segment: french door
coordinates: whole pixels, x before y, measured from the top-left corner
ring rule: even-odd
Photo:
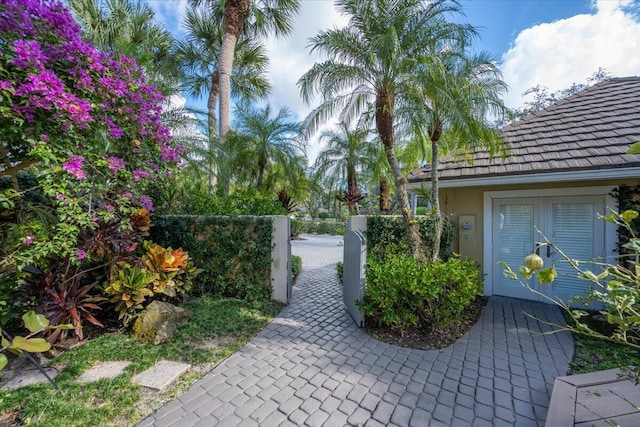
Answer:
[[[605,243],[605,222],[597,218],[598,213],[605,213],[605,196],[584,196],[509,198],[494,198],[492,212],[492,235],[493,260],[493,294],[536,300],[545,300],[542,295],[552,298],[558,298],[566,302],[575,295],[583,295],[589,287],[589,283],[579,278],[577,273],[571,265],[558,251],[547,246],[539,246],[544,240],[543,235],[553,242],[568,258],[582,261],[579,266],[597,272],[597,266],[590,261],[606,256]],[[496,263],[504,260],[515,272],[522,265],[526,256],[536,251],[542,258],[546,268],[554,264],[559,277],[551,284],[541,284],[533,277],[526,283],[542,296],[521,286],[519,282],[504,277],[503,268]]]

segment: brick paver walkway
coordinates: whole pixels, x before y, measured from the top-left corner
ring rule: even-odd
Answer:
[[[377,341],[355,326],[342,302],[341,287],[333,264],[343,257],[338,238],[314,236],[305,241],[293,241],[293,252],[303,257],[303,271],[299,277],[291,304],[266,328],[249,343],[195,384],[184,394],[141,422],[140,426],[332,426],[358,425],[373,426],[538,426],[544,424],[554,377],[566,374],[574,343],[568,333],[540,335],[551,328],[525,315],[523,311],[550,322],[560,322],[562,317],[559,309],[546,304],[496,297],[490,298],[482,317],[467,335],[448,348],[440,350],[413,350],[400,348]]]

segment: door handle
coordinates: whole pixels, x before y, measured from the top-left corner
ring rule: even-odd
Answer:
[[[546,246],[547,250],[547,258],[550,258],[551,256],[551,249],[550,245],[548,245]]]

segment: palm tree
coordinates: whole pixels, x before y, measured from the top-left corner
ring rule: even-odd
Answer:
[[[433,54],[437,47],[445,44],[453,47],[467,42],[475,33],[474,27],[448,22],[445,18],[446,13],[461,13],[459,2],[442,0],[427,2],[420,0],[337,0],[339,11],[351,18],[346,28],[323,31],[311,40],[312,51],[317,50],[327,55],[329,59],[316,64],[298,81],[304,101],[308,103],[317,92],[323,96],[322,104],[311,113],[306,121],[311,133],[335,114],[339,114],[341,120],[347,121],[362,114],[368,107],[373,106],[377,131],[392,173],[405,225],[406,239],[413,256],[421,260],[426,259],[421,236],[410,208],[406,187],[406,182],[394,152],[394,125],[398,119],[395,114],[397,106],[416,102],[412,95],[417,84],[415,73],[426,65],[434,73],[442,72],[437,56]]]
[[[367,139],[369,131],[360,127],[350,131],[348,124],[341,122],[337,128],[325,131],[320,135],[320,141],[329,144],[318,156],[313,167],[322,175],[331,176],[334,180],[346,182],[347,186],[347,193],[356,197],[361,195],[358,183],[358,175],[367,169],[374,155],[373,146]],[[355,213],[357,209],[356,203],[347,199],[350,214]]]
[[[265,174],[277,164],[293,180],[299,174],[295,165],[300,163],[300,154],[304,152],[301,137],[301,123],[290,121],[291,113],[287,108],[282,108],[274,114],[269,104],[259,110],[243,103],[236,110],[236,119],[234,125],[234,132],[228,135],[228,140],[231,151],[234,155],[236,167],[246,179],[250,180],[257,190],[262,190],[265,182]]]
[[[195,6],[206,4],[215,13],[223,17],[223,34],[218,65],[220,88],[220,107],[219,136],[224,137],[230,127],[231,78],[235,57],[234,52],[237,44],[243,33],[253,38],[259,38],[271,33],[278,36],[291,34],[292,28],[292,21],[299,8],[299,0],[189,0],[189,3]]]
[[[219,98],[219,80],[218,65],[221,43],[223,35],[221,17],[210,9],[199,7],[188,7],[183,24],[186,30],[186,37],[176,42],[176,57],[184,73],[183,87],[189,95],[195,98],[207,97],[207,132],[209,139],[209,152],[206,156],[209,172],[211,189],[216,185],[225,192],[229,191],[228,150],[223,139],[217,137],[216,120],[216,110]],[[265,75],[268,65],[268,59],[264,51],[264,46],[246,38],[238,43],[235,53],[235,69],[232,78],[232,96],[244,102],[251,102],[266,97],[271,87]]]
[[[199,98],[207,95],[207,103],[209,135],[216,136],[216,110],[220,94],[218,69],[220,52],[223,35],[220,17],[210,9],[189,7],[186,12],[183,25],[186,31],[186,38],[176,42],[176,55],[184,73],[183,88],[191,97]],[[265,53],[264,46],[246,37],[237,44],[235,52],[235,69],[231,79],[231,93],[233,97],[244,102],[252,102],[265,97],[270,89],[270,84],[265,75],[268,67],[268,58]]]
[[[135,59],[138,65],[142,67],[148,79],[156,84],[165,96],[178,93],[179,87],[180,70],[173,54],[173,38],[170,33],[160,22],[155,19],[155,14],[149,5],[138,0],[68,0],[67,4],[83,30],[82,35],[85,40],[101,50],[114,52]]]
[[[417,100],[422,100],[421,108],[412,109],[411,121],[413,128],[422,130],[423,139],[430,143],[431,159],[431,205],[435,223],[431,257],[433,262],[439,258],[439,250],[443,224],[443,219],[440,211],[438,169],[439,155],[441,144],[460,155],[479,149],[488,150],[491,157],[499,152],[504,154],[505,144],[498,130],[489,123],[488,117],[507,117],[511,114],[500,97],[507,89],[506,83],[502,80],[500,71],[495,65],[495,59],[486,53],[466,57],[464,47],[459,51],[440,52],[446,72],[442,74],[432,73],[425,68],[417,75],[421,85],[415,95]]]

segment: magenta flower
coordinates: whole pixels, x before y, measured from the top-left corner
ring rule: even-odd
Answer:
[[[82,156],[78,156],[72,155],[69,161],[62,164],[62,169],[67,172],[74,176],[78,180],[86,178],[86,174],[83,169],[83,165],[84,159]]]
[[[116,175],[120,168],[121,169],[125,167],[125,163],[123,159],[121,158],[113,157],[113,156],[108,159],[108,168]]]
[[[13,49],[16,56],[12,61],[15,66],[25,69],[32,67],[41,72],[45,70],[44,63],[46,63],[47,58],[42,53],[40,44],[34,40],[27,41],[25,40],[18,40],[14,42]]]
[[[142,197],[141,195],[139,202],[139,206],[146,209],[151,212],[155,211],[154,210],[153,203],[151,198],[145,195],[143,195]]]
[[[80,249],[76,251],[76,256],[77,260],[81,260],[85,259],[86,255],[86,252],[84,250]]]
[[[142,170],[138,169],[135,169],[133,172],[133,177],[135,181],[139,181],[144,177],[149,177],[150,175],[151,174],[147,171]]]
[[[35,237],[33,236],[28,236],[23,240],[23,244],[28,246],[32,244],[35,239]]]

